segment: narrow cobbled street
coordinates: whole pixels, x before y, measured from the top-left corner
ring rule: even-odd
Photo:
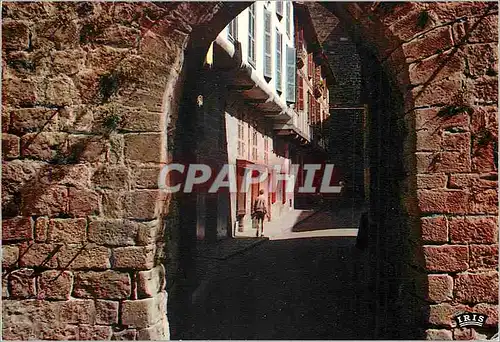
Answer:
[[[217,278],[212,281],[202,302],[196,304],[197,311],[192,318],[193,324],[190,330],[182,335],[183,339],[366,339],[371,337],[367,325],[370,318],[368,302],[364,299],[368,292],[366,285],[358,281],[363,270],[362,254],[355,248],[355,236],[306,237],[302,233],[299,238],[278,239],[265,241],[241,254],[219,264]],[[315,221],[314,216],[309,219],[311,223]]]

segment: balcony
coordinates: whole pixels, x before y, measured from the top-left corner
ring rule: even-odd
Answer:
[[[264,80],[263,76],[258,74],[254,67],[243,60],[241,49],[241,44],[237,41],[233,44],[228,40],[219,36],[214,43],[214,61],[213,68],[221,72],[224,76],[227,83],[228,89],[240,94],[243,101],[247,104],[252,106],[265,117],[269,118],[274,123],[285,123],[292,119],[294,111],[290,109],[271,86]]]

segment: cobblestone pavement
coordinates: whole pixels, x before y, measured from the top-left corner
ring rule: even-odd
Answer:
[[[366,339],[371,338],[369,324],[371,318],[369,304],[364,298],[369,298],[369,290],[366,285],[359,281],[363,272],[363,257],[354,246],[355,238],[352,234],[338,234],[339,230],[329,229],[329,231],[337,231],[337,236],[286,238],[266,241],[230,259],[219,262],[217,266],[217,277],[211,280],[207,286],[205,295],[195,299],[191,328],[178,337],[185,339]],[[310,231],[313,235],[319,231]]]

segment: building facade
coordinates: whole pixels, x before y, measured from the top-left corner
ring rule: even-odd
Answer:
[[[302,5],[288,1],[269,1],[254,3],[238,15],[217,37],[208,52],[206,62],[207,73],[212,74],[205,79],[210,93],[217,93],[220,101],[207,101],[205,111],[213,122],[214,113],[223,114],[224,127],[209,134],[215,134],[226,142],[225,163],[235,166],[237,191],[223,194],[229,205],[229,209],[222,209],[224,201],[218,198],[219,207],[218,212],[228,213],[227,233],[217,225],[218,239],[226,236],[251,235],[255,233],[252,226],[252,203],[262,188],[268,199],[269,220],[275,220],[295,207],[296,189],[305,181],[301,166],[296,174],[291,169],[292,164],[323,163],[326,159],[321,129],[322,123],[329,115],[328,83],[334,81],[325,57],[321,52],[308,10]],[[206,199],[198,199],[198,235],[200,239],[206,235],[204,222],[207,215]],[[267,175],[259,184],[253,184],[246,190],[241,186],[249,172],[255,172]],[[287,189],[287,180],[296,182],[295,189]],[[223,217],[214,221],[225,222]],[[206,196],[200,193],[199,198]]]

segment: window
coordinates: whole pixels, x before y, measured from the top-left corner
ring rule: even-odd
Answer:
[[[298,52],[303,50],[304,40],[303,32],[303,28],[301,28],[297,30],[296,37],[296,42],[295,46]]]
[[[297,90],[298,88],[297,94],[298,92],[297,101],[297,110],[299,110],[300,111],[304,109],[304,105],[303,86],[303,80],[301,76],[302,75],[297,74],[297,85],[298,83]]]
[[[295,48],[287,47],[287,86],[286,101],[291,103],[295,103],[295,97],[296,93],[295,88],[296,64],[296,59]]]
[[[264,25],[265,37],[264,44],[264,76],[268,82],[272,77],[272,48],[271,37],[272,33],[271,24],[271,12],[265,8],[264,13]]]
[[[276,13],[280,21],[283,15],[283,1],[279,0],[277,1],[276,2]]]
[[[245,129],[244,122],[242,121],[238,121],[238,140],[237,153],[239,157],[245,158],[246,154],[245,134]]]
[[[309,54],[308,55],[308,64],[307,71],[309,80],[310,79],[313,77],[314,64],[313,59],[313,54],[311,53]]]
[[[266,136],[264,136],[264,159],[266,166],[269,162],[269,138]]]
[[[255,58],[255,46],[256,48],[255,39],[255,6],[253,3],[249,8],[249,19],[248,40],[248,61],[254,68],[256,63]]]
[[[232,42],[236,41],[237,39],[237,17],[236,17],[229,23],[228,28],[228,39]]]
[[[291,38],[290,32],[291,22],[291,3],[290,1],[286,1],[286,33],[289,38]]]
[[[309,124],[313,124],[314,123],[313,120],[314,106],[311,94],[312,93],[308,92],[308,122]]]
[[[252,142],[252,160],[256,161],[258,158],[258,131],[255,129],[253,129]]]
[[[276,34],[276,90],[280,92],[282,91],[282,36],[281,34],[277,29]]]

